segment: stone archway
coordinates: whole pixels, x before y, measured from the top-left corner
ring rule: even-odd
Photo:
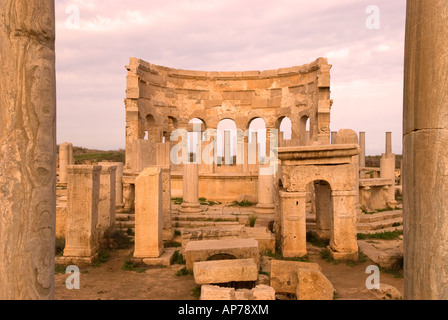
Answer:
[[[356,180],[358,168],[356,158],[359,153],[359,146],[354,144],[348,145],[335,145],[279,148],[279,158],[282,162],[282,180],[284,189],[280,191],[281,212],[279,221],[281,230],[280,235],[283,256],[288,257],[303,256],[307,254],[306,245],[306,187],[308,183],[315,181],[326,181],[320,185],[322,196],[319,201],[321,208],[326,208],[327,214],[320,223],[322,234],[329,238],[330,242],[329,249],[334,259],[358,259],[358,250],[356,234],[356,205],[357,201]],[[328,212],[332,213],[330,219]]]

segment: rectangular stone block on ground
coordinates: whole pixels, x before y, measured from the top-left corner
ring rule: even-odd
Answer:
[[[317,264],[304,262],[291,261],[275,260],[271,260],[271,274],[270,272],[271,279],[270,283],[277,293],[285,293],[296,294],[297,287],[298,283],[297,272],[299,268],[306,268],[321,271],[321,267]]]
[[[258,278],[258,269],[254,259],[236,259],[231,260],[225,260],[207,261],[195,262],[193,265],[194,276],[196,284],[215,284],[233,282],[243,282],[256,281]]]
[[[234,257],[238,259],[248,259],[253,258],[258,267],[259,261],[259,255],[258,242],[254,239],[228,239],[226,240],[215,240],[193,241],[188,243],[185,249],[186,268],[191,270],[193,267],[193,263],[199,261],[206,261],[217,255]]]

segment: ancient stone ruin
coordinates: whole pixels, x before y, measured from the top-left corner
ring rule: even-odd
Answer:
[[[55,111],[54,1],[33,1],[26,3],[1,1],[0,48],[2,63],[0,70],[0,219],[0,299],[54,299],[54,265],[91,265],[99,259],[99,248],[106,243],[111,232],[127,230],[133,237],[131,263],[148,267],[170,267],[176,255],[184,257],[185,269],[201,287],[200,300],[273,300],[286,297],[302,300],[333,300],[336,290],[319,265],[306,260],[312,250],[326,252],[330,261],[357,262],[361,256],[360,247],[376,264],[385,267],[400,259],[405,261],[405,299],[448,299],[446,254],[447,241],[446,196],[446,136],[447,2],[442,0],[408,1],[405,81],[403,189],[404,227],[402,209],[396,195],[401,188],[401,179],[397,179],[396,156],[392,151],[391,132],[386,133],[385,150],[378,167],[366,167],[366,134],[348,129],[331,132],[330,65],[325,57],[305,65],[275,70],[238,72],[209,72],[174,69],[131,58],[127,66],[126,111],[126,161],[82,165],[74,163],[72,143],[62,143],[56,151]],[[358,241],[359,235],[404,229],[404,241],[391,250],[378,253],[379,243]],[[62,255],[54,257],[55,235],[66,241]],[[310,237],[325,244],[320,250],[309,244]],[[285,137],[284,121],[290,122],[291,136]],[[254,128],[255,122],[264,124],[264,129]]]

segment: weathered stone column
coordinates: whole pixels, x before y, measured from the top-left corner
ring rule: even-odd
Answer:
[[[448,185],[448,61],[448,0],[413,0],[407,2],[407,16],[405,54],[404,98],[403,185],[404,241],[404,261],[405,299],[448,299],[448,199],[447,195]]]
[[[60,145],[59,150],[59,183],[64,184],[68,183],[67,182],[67,166],[73,164],[73,146],[71,143],[65,142]]]
[[[183,202],[180,209],[180,213],[197,213],[201,212],[200,208],[200,204],[198,200],[199,184],[198,169],[198,165],[193,163],[183,164]]]
[[[333,131],[331,133],[331,142],[329,143],[333,144],[331,145],[336,144],[337,133],[339,132]]]
[[[100,187],[100,182],[101,166],[71,165],[67,167],[68,177],[67,223],[66,238],[66,245],[64,251],[65,263],[90,263],[96,258],[98,247],[98,233],[97,229]]]
[[[386,196],[386,202],[390,205],[396,204],[395,195],[395,154],[392,153],[392,143],[391,132],[386,132],[386,153],[381,155],[380,164],[380,177],[387,179],[392,179],[393,183],[388,189],[387,187]]]
[[[122,181],[123,177],[124,163],[120,162],[101,162],[97,165],[101,165],[103,167],[116,167],[115,190],[116,201],[115,202],[116,207],[121,208],[125,207],[124,206],[123,199],[123,185]]]
[[[251,135],[251,140],[249,144],[248,145],[248,157],[249,171],[255,171],[258,169],[259,161],[259,153],[258,134],[257,132],[252,132]]]
[[[135,196],[135,245],[134,258],[155,258],[160,257],[163,252],[163,235],[162,184],[162,176],[161,169],[156,167],[147,167],[137,178],[135,184],[136,195]]]
[[[161,167],[162,183],[162,200],[163,222],[163,240],[171,241],[173,237],[172,219],[171,204],[171,168],[170,164],[165,166]]]
[[[231,132],[229,131],[224,131],[224,165],[229,165],[233,164],[233,158],[231,152]]]
[[[332,191],[333,207],[332,232],[329,248],[332,257],[337,260],[357,260],[358,256],[357,234],[356,223],[357,215],[356,208],[358,192],[354,191]]]
[[[360,132],[359,135],[359,143],[361,151],[360,150],[359,159],[359,166],[360,168],[364,168],[366,166],[365,159],[366,150],[365,141],[365,132]]]
[[[269,169],[270,165],[260,165],[259,173],[258,178],[258,202],[255,212],[260,215],[270,214],[274,214],[275,208],[273,191],[274,191],[274,174],[265,174],[263,167],[266,171],[270,171]]]
[[[115,224],[116,204],[116,176],[117,166],[103,166],[101,171],[100,178],[100,191],[99,195],[98,216],[98,220],[97,227],[100,239],[103,236],[105,231],[107,230]]]
[[[46,0],[12,1],[0,0],[0,204],[0,300],[21,299],[52,299],[54,295],[54,269],[56,157],[56,125],[55,54],[54,48],[55,36],[55,20],[54,1]]]

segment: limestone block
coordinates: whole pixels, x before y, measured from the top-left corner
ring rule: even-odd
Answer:
[[[239,289],[235,291],[235,300],[254,300],[253,290],[245,289]]]
[[[68,177],[67,214],[66,233],[66,245],[64,251],[64,257],[83,258],[90,258],[94,255],[98,248],[98,234],[97,229],[100,186],[100,180],[101,166],[78,166],[70,165],[67,167]]]
[[[254,259],[257,265],[259,264],[259,253],[258,242],[254,239],[228,239],[224,240],[214,240],[192,241],[188,243],[185,249],[186,268],[192,270],[194,262],[201,261],[206,261],[210,258],[217,255],[229,255],[239,259]]]
[[[137,178],[135,182],[135,245],[134,258],[156,258],[161,256],[163,252],[163,232],[162,197],[162,191],[161,168],[149,167],[144,170]]]
[[[102,168],[100,176],[100,191],[99,195],[98,216],[98,220],[97,229],[101,238],[104,232],[115,224],[116,200],[116,174],[117,166],[106,166]]]
[[[318,271],[322,270],[320,266],[314,263],[298,262],[294,261],[272,260],[271,263],[270,285],[274,288],[275,292],[280,293],[288,293],[295,294],[297,289],[298,281],[298,274],[297,272],[299,268],[306,269],[313,269]]]
[[[325,277],[321,271],[315,269],[305,268],[299,268],[297,272],[297,276],[298,280],[296,294],[298,300],[333,300],[335,291],[333,286],[329,280]]]
[[[201,288],[201,295],[200,300],[235,300],[235,289],[233,288],[224,288],[216,286],[210,285],[203,285]]]
[[[265,285],[257,285],[253,290],[253,294],[254,300],[265,300],[263,301],[270,300],[275,300],[275,289],[269,286]]]
[[[65,238],[66,234],[67,214],[67,207],[65,206],[57,206],[56,209],[56,237],[61,237]]]
[[[123,177],[124,163],[120,162],[100,162],[97,164],[103,167],[115,166],[117,168],[116,171],[115,185],[116,189],[115,193],[116,199],[116,206],[123,206],[123,186],[122,179]]]
[[[233,282],[237,282],[256,281],[258,277],[258,270],[257,265],[253,259],[238,259],[236,260],[223,260],[209,261],[195,262],[193,265],[194,277],[196,284],[215,284]]]
[[[358,134],[354,131],[350,129],[341,129],[338,133],[336,137],[336,144],[358,144]]]

